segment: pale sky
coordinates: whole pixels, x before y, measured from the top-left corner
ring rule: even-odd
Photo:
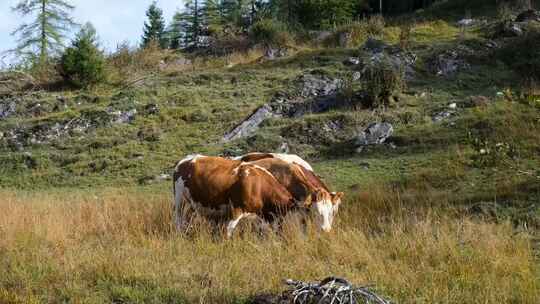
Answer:
[[[83,24],[89,21],[96,27],[102,46],[107,50],[114,50],[117,44],[123,41],[128,41],[133,45],[138,45],[142,32],[143,25],[146,17],[144,13],[153,0],[72,0],[68,1],[76,7],[72,15],[77,23]],[[17,13],[10,11],[12,7],[22,0],[0,0],[0,53],[6,50],[14,48],[16,44],[15,38],[9,34],[21,24],[21,18]],[[183,4],[182,0],[158,0],[158,6],[163,9],[166,22],[168,23],[177,9],[183,8]]]

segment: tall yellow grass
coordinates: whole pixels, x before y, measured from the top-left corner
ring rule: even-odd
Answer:
[[[218,236],[202,221],[193,234],[177,235],[171,224],[171,195],[138,192],[131,189],[102,191],[98,194],[78,193],[46,193],[30,194],[3,192],[0,197],[0,303],[237,303],[256,293],[283,290],[282,280],[288,278],[315,280],[330,275],[342,276],[358,284],[374,284],[381,293],[400,303],[540,303],[539,269],[528,235],[516,232],[509,224],[494,224],[457,216],[446,215],[428,208],[421,211],[400,198],[411,194],[394,192],[382,187],[371,187],[370,192],[366,192],[344,203],[335,231],[321,236],[309,223],[305,229],[293,215],[288,219],[281,230],[260,235],[245,229],[232,240],[227,241]]]

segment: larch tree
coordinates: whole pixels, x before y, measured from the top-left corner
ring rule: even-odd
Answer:
[[[11,35],[18,36],[18,44],[14,50],[16,53],[31,59],[40,66],[44,66],[50,56],[58,54],[63,49],[65,36],[70,30],[76,24],[70,16],[70,12],[75,8],[66,0],[22,0],[16,6],[12,8],[13,11],[19,13],[23,18],[32,17],[32,21],[28,23],[24,23],[15,30]]]
[[[167,39],[167,35],[165,33],[165,23],[162,9],[159,8],[155,0],[149,7],[146,13],[148,20],[144,25],[143,31],[142,42],[142,47],[146,47],[152,40],[158,42],[161,48],[166,48],[168,43]]]

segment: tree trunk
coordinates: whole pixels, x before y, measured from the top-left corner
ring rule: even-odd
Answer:
[[[39,63],[42,68],[44,66],[47,58],[47,47],[46,26],[46,8],[47,0],[42,0],[41,3],[41,29],[40,54],[40,56]]]

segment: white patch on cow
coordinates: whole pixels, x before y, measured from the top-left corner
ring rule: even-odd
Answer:
[[[332,227],[332,224],[334,216],[334,205],[330,202],[332,201],[322,200],[324,201],[315,202],[314,207],[317,213],[317,215],[320,221],[320,226],[323,231],[327,232],[331,231]]]
[[[187,156],[178,162],[175,168],[175,171],[177,171],[180,165],[186,162],[190,161],[194,162],[199,158],[204,157],[203,155],[197,154],[192,154]]]
[[[295,163],[303,167],[308,170],[313,172],[314,171],[311,165],[304,160],[298,156],[293,154],[288,154],[272,153],[271,155],[275,156],[274,157],[282,160],[289,163]]]

